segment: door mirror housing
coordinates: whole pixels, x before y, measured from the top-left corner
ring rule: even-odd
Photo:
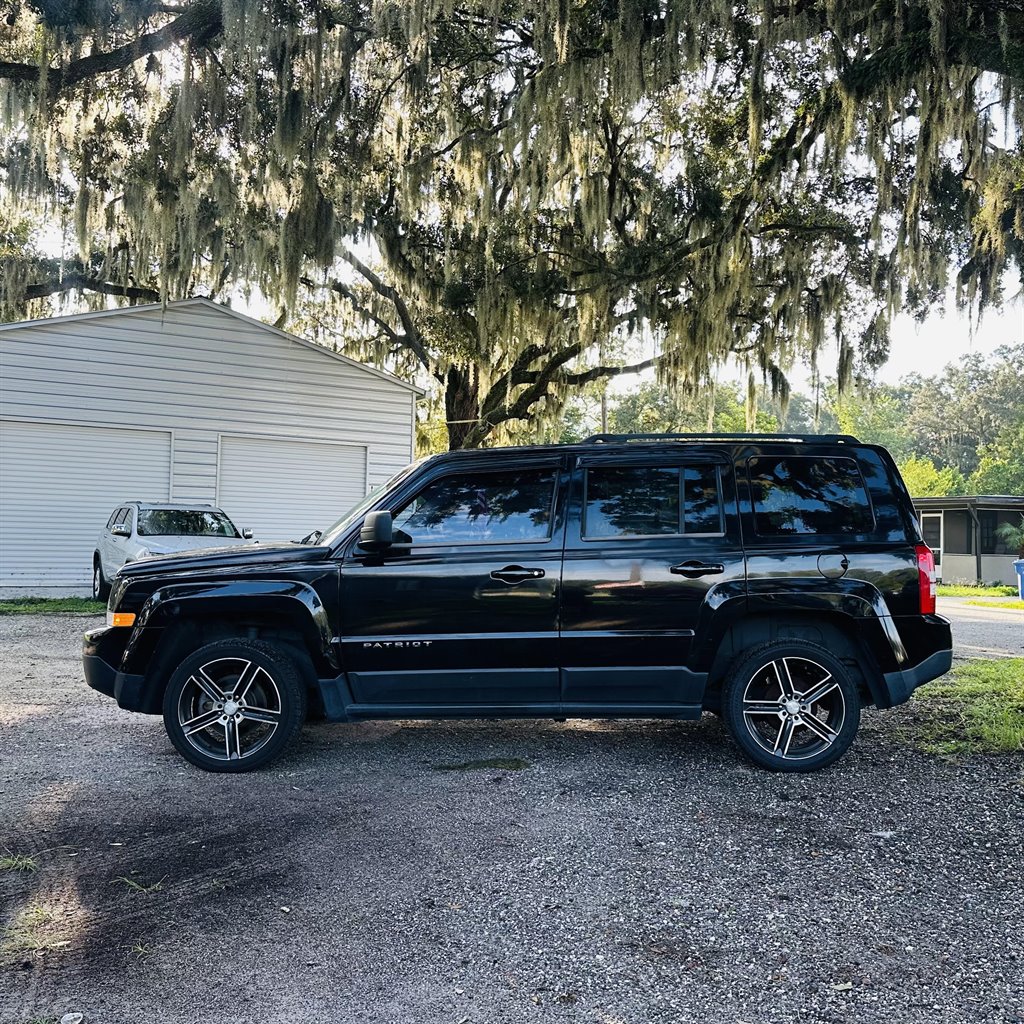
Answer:
[[[119,523],[112,526],[110,531],[113,536],[124,537],[131,537],[131,529],[125,523]]]
[[[359,546],[368,551],[381,551],[393,546],[393,520],[392,513],[387,510],[368,512],[363,522],[359,536]]]
[[[253,530],[250,528],[244,528],[241,530],[242,538],[245,539],[253,539]]]

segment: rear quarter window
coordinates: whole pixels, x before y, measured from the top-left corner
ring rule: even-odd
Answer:
[[[872,532],[874,525],[872,506],[857,462],[854,458],[802,456],[770,456],[749,459],[747,464],[755,529],[758,535],[764,537],[825,534],[862,534]]]

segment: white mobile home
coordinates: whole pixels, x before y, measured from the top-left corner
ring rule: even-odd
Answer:
[[[160,305],[139,306],[0,326],[0,593],[87,593],[96,538],[116,504],[126,500],[211,502],[222,506],[240,527],[252,527],[258,540],[296,539],[330,522],[414,457],[416,387],[203,298]]]
[[[1018,525],[1024,513],[1024,496],[989,495],[913,498],[921,522],[924,539],[935,555],[938,576],[944,582],[998,582],[1016,585],[1017,579],[1013,566],[1016,553],[999,537],[998,528],[1004,524]]]

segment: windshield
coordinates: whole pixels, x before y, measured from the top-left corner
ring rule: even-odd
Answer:
[[[350,509],[321,535],[317,543],[323,546],[333,546],[353,523],[372,507],[379,497],[395,486],[407,475],[427,459],[421,459],[406,467],[387,481],[372,490],[359,502]]]
[[[231,538],[237,538],[241,535],[227,516],[222,512],[209,510],[163,509],[139,510],[137,531],[140,536],[219,536]]]

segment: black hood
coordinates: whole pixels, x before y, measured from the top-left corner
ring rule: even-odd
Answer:
[[[330,553],[331,548],[295,543],[260,545],[242,547],[234,546],[202,549],[191,552],[179,552],[167,555],[149,557],[125,564],[117,573],[119,578],[133,578],[194,570],[238,567],[247,568],[285,563],[323,561]]]

